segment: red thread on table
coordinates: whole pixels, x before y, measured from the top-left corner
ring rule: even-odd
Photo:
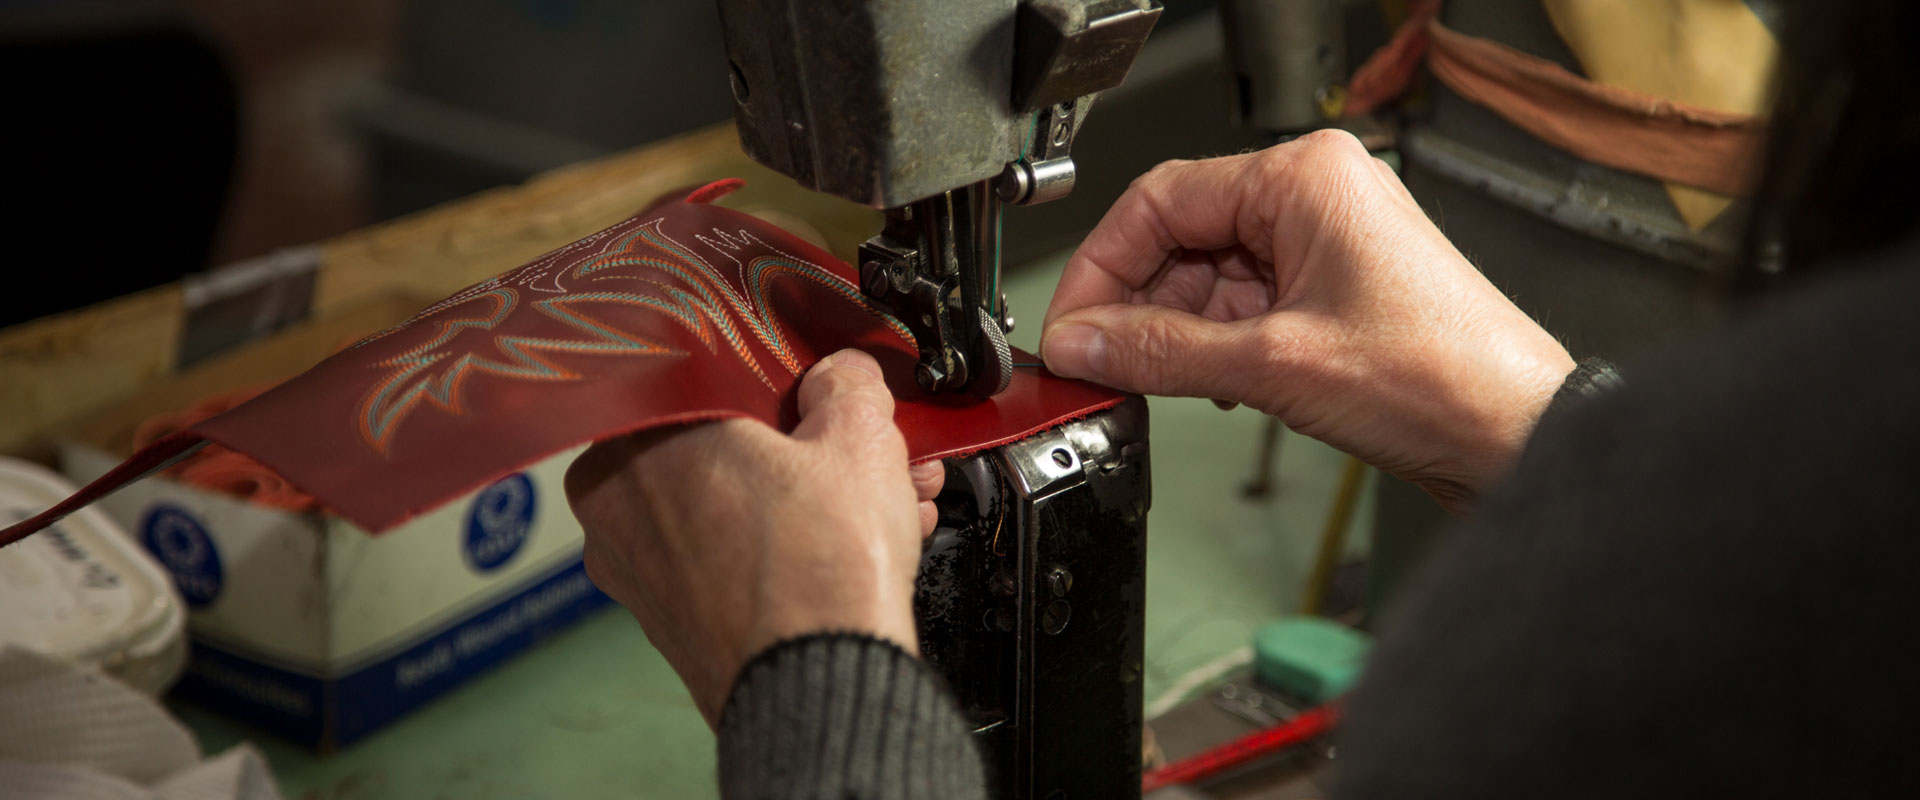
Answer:
[[[1143,775],[1142,794],[1170,785],[1188,785],[1208,778],[1252,760],[1312,741],[1331,731],[1337,717],[1334,705],[1315,707],[1282,723],[1257,731],[1223,745],[1173,763]]]

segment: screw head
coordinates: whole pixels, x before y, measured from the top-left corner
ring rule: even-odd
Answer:
[[[1047,577],[1048,585],[1051,592],[1056,598],[1064,597],[1070,592],[1073,582],[1073,577],[1069,571],[1064,568],[1056,567],[1050,571]]]
[[[870,261],[863,265],[862,271],[867,276],[865,290],[868,296],[878,298],[886,296],[891,286],[887,272],[879,263]]]
[[[939,390],[947,377],[945,372],[930,364],[922,363],[916,367],[915,378],[918,385],[927,392],[934,392]]]

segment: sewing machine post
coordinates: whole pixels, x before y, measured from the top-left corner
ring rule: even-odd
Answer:
[[[883,231],[859,248],[862,291],[903,320],[919,346],[916,379],[925,390],[989,397],[1007,389],[1014,369],[1005,337],[1015,323],[999,290],[1002,208],[1045,202],[1068,194],[1076,178],[1070,147],[1098,92],[1120,84],[1162,9],[1152,0],[719,0],[741,141],[748,155],[812,188],[885,211]],[[1145,401],[1135,397],[1113,409],[950,463],[939,528],[926,548],[916,601],[924,655],[946,678],[976,729],[997,798],[1127,797],[1139,796],[1145,521],[1150,496]]]

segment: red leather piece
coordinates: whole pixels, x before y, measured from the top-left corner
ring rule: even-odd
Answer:
[[[368,338],[257,398],[154,442],[116,470],[50,511],[0,532],[3,545],[177,456],[202,437],[258,460],[341,516],[375,533],[574,445],[661,425],[734,417],[756,418],[789,430],[796,421],[793,389],[809,364],[840,348],[857,347],[877,357],[898,400],[896,417],[915,461],[950,457],[1002,444],[1117,404],[1125,396],[1103,387],[1056,377],[1032,366],[1018,368],[1009,390],[991,399],[924,394],[911,379],[917,353],[904,327],[860,298],[854,271],[825,252],[750,216],[707,204],[739,184],[722,182],[695,191],[454,295],[408,321]],[[1016,363],[1038,360],[1016,352]]]

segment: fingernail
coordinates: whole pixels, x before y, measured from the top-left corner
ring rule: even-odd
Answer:
[[[914,480],[919,481],[930,480],[937,475],[943,473],[944,469],[942,462],[936,460],[910,465],[910,474]]]
[[[822,360],[820,367],[833,368],[850,367],[866,373],[875,378],[884,378],[883,373],[879,364],[873,357],[864,352],[853,349],[837,351]]]
[[[1106,344],[1103,331],[1090,325],[1075,323],[1064,323],[1049,331],[1042,344],[1042,356],[1049,370],[1064,377],[1099,380],[1105,372]]]

